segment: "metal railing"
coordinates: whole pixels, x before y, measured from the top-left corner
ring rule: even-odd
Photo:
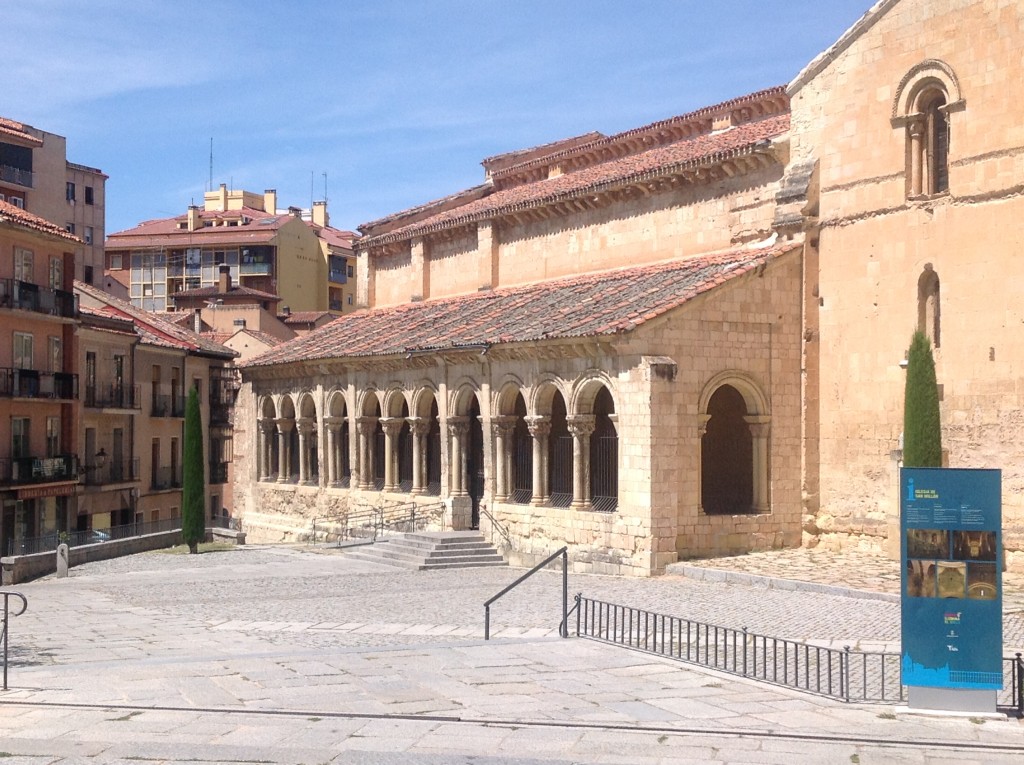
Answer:
[[[587,598],[576,595],[577,635],[788,688],[849,702],[868,703],[893,703],[906,701],[906,693],[901,681],[899,653],[860,651],[847,646],[839,649],[753,633],[745,629],[730,628]],[[1024,661],[1019,653],[1015,657],[1004,659],[1004,690],[998,695],[998,703],[1024,714]]]
[[[89,408],[111,408],[141,410],[141,394],[139,385],[131,385],[116,382],[100,384],[87,385],[84,400],[84,405]]]
[[[3,684],[2,688],[4,691],[8,690],[8,672],[9,620],[11,616],[18,616],[25,612],[27,608],[27,599],[21,593],[10,591],[4,591],[0,593],[3,597],[3,616],[2,629],[0,629],[0,644],[2,644],[3,670]],[[19,611],[11,613],[9,602],[11,598],[15,598],[21,601],[21,607]]]
[[[313,518],[309,543],[332,542],[340,543],[356,539],[370,543],[390,532],[411,532],[422,528],[440,513],[443,517],[444,504],[436,504],[422,505],[412,502],[396,505],[377,507],[368,507],[354,510],[345,514],[328,518]]]
[[[0,165],[0,180],[5,182],[12,183],[31,188],[33,187],[33,171],[8,165]]]
[[[59,544],[64,543],[71,547],[89,544],[98,544],[116,540],[175,530],[181,527],[181,518],[173,518],[157,521],[124,524],[96,530],[57,532],[34,537],[26,537],[9,540],[5,554],[10,556],[35,554],[56,551]]]
[[[179,465],[175,467],[164,467],[153,469],[151,476],[151,490],[161,491],[176,488],[181,488],[182,484],[182,467]]]
[[[140,459],[136,457],[118,461],[110,461],[102,466],[94,465],[85,465],[84,482],[86,486],[99,486],[122,482],[130,482],[139,480],[140,472]]]
[[[36,284],[8,278],[0,279],[0,308],[12,308],[73,319],[77,314],[77,303],[74,293],[45,287]]]
[[[78,459],[76,455],[61,455],[56,457],[44,458],[29,457],[8,459],[0,459],[0,482],[6,482],[12,484],[34,484],[65,481],[78,480]]]
[[[492,604],[537,572],[547,566],[557,558],[561,557],[562,567],[562,617],[559,627],[559,633],[562,638],[568,637],[568,578],[567,547],[563,547],[539,563],[484,603],[485,614],[484,639],[489,641],[490,635],[490,608]],[[577,607],[579,602],[579,596],[577,596]]]
[[[74,399],[78,397],[78,376],[72,373],[50,372],[12,368],[0,368],[0,396],[11,397],[59,399]]]
[[[211,462],[209,465],[209,482],[211,485],[216,484],[223,484],[227,482],[228,478],[228,473],[229,463],[223,462]]]
[[[184,417],[185,405],[185,396],[180,394],[161,394],[154,391],[152,397],[151,416],[156,417]]]

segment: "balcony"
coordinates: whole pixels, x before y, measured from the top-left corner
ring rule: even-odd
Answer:
[[[181,465],[176,466],[156,468],[152,471],[151,480],[151,490],[156,491],[162,491],[181,488],[182,484],[182,474]]]
[[[16,184],[28,188],[33,188],[34,175],[32,171],[8,165],[0,165],[0,180],[9,183]]]
[[[77,314],[77,303],[74,293],[48,288],[35,284],[12,279],[0,279],[0,308],[14,309],[67,318],[75,318]]]
[[[139,481],[139,457],[116,461],[105,461],[85,466],[85,486],[103,486],[112,484]]]
[[[240,266],[240,275],[270,275],[272,270],[270,263],[252,263],[242,263]]]
[[[228,483],[228,475],[229,463],[211,463],[209,465],[209,483],[212,485]]]
[[[343,311],[343,304],[342,300],[338,299],[331,299],[329,302],[329,310],[334,311]]]
[[[88,408],[111,409],[124,409],[137,410],[141,409],[140,387],[136,385],[128,385],[121,383],[86,385],[84,404]]]
[[[156,417],[172,417],[177,418],[184,417],[185,409],[185,396],[178,394],[164,394],[154,391],[152,397],[151,416]]]
[[[0,396],[4,397],[72,400],[78,398],[78,376],[70,373],[52,373],[33,370],[9,368],[0,368]]]
[[[39,484],[46,483],[78,480],[78,460],[77,455],[69,455],[46,458],[30,457],[7,459],[0,460],[0,481],[15,485]]]

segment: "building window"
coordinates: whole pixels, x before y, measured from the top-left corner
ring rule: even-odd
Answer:
[[[63,372],[63,347],[62,338],[57,336],[51,336],[48,338],[49,352],[49,371],[53,373],[58,373]]]
[[[28,282],[33,282],[33,251],[22,248],[15,248],[14,278],[19,281]]]
[[[894,127],[904,129],[906,134],[906,164],[907,194],[910,198],[943,194],[949,191],[949,158],[951,142],[951,115],[966,108],[955,72],[946,64],[937,60],[927,60],[912,68],[900,83],[893,106],[892,121]]]
[[[347,268],[347,276],[351,278],[352,277],[354,277],[354,268],[352,265],[348,265]]]
[[[25,205],[24,203],[24,199],[20,197],[11,196],[8,201],[13,205],[19,208],[23,209]]]
[[[75,234],[75,225],[72,221],[65,224],[65,230],[69,233],[73,235]]]
[[[347,303],[348,305],[352,305],[353,303],[353,299],[352,295],[348,295],[347,298]]]
[[[91,226],[85,226],[84,230],[83,239],[85,243],[89,245],[93,244],[94,234],[94,228]]]
[[[59,417],[47,417],[46,422],[46,457],[51,458],[59,456],[61,452],[60,438],[61,432],[61,423]]]
[[[66,200],[73,204],[76,199],[76,188],[75,183],[71,182],[66,182]]]
[[[110,270],[123,270],[123,259],[120,253],[115,254],[111,254],[110,259]]]
[[[93,284],[94,278],[93,273],[93,266],[89,265],[83,266],[83,279],[87,284]]]
[[[64,284],[63,275],[63,260],[60,258],[51,258],[49,266],[49,287],[52,289],[63,289]]]
[[[11,422],[11,432],[12,436],[11,445],[11,455],[13,459],[19,459],[31,456],[29,443],[30,423],[29,418],[21,417],[12,417]]]
[[[935,348],[940,348],[940,281],[931,263],[926,263],[918,282],[918,330],[930,338]]]
[[[91,186],[85,186],[85,205],[94,205],[94,188]]]
[[[34,339],[32,334],[19,332],[15,332],[13,336],[13,363],[15,368],[20,369],[34,369],[33,357],[34,343]]]

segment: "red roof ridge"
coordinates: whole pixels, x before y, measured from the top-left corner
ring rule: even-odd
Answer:
[[[8,220],[17,225],[79,244],[83,244],[83,240],[72,234],[62,227],[43,218],[27,211],[22,208],[4,201],[0,201],[0,220]]]
[[[42,146],[44,141],[28,132],[29,126],[23,123],[8,118],[0,117],[0,132],[9,135],[19,138],[36,146]]]

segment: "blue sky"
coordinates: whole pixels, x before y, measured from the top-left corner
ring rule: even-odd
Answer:
[[[595,130],[610,134],[788,81],[869,9],[872,0],[335,0],[275,2],[107,0],[36,0],[3,4],[5,74],[0,92],[0,114],[67,137],[69,159],[107,172],[107,231],[118,231],[148,219],[180,214],[209,187],[211,137],[213,141],[213,181],[254,191],[277,188],[279,204],[307,206],[327,193],[332,224],[345,229],[482,182],[484,157]]]

